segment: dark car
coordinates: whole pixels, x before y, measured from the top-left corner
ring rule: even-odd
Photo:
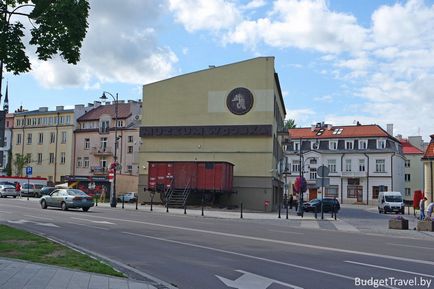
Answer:
[[[39,193],[40,193],[41,196],[48,195],[52,194],[50,193],[52,192],[56,189],[55,187],[51,187],[45,186],[46,187],[42,187],[42,188]]]
[[[333,198],[323,198],[323,211],[326,212],[332,212],[334,209],[336,213],[340,210],[340,204],[338,200]],[[304,203],[303,206],[303,210],[306,212],[315,212],[315,209],[317,212],[321,212],[321,199],[314,199],[312,200]]]
[[[88,196],[87,194],[80,190],[76,189],[55,189],[50,195],[46,195],[41,198],[40,203],[42,209],[46,209],[49,206],[54,207],[58,207],[65,211],[71,208],[82,208],[83,211],[86,212],[90,209],[89,208],[94,206],[94,202],[92,197]]]

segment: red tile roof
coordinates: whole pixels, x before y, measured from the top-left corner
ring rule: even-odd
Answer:
[[[343,126],[331,126],[329,130],[326,124],[324,130],[320,135],[319,132],[320,128],[316,128],[313,132],[311,128],[296,128],[288,130],[290,138],[294,139],[303,138],[315,138],[319,139],[338,138],[351,138],[374,137],[393,137],[390,135],[378,125],[365,125]],[[340,129],[342,131],[339,133]]]
[[[434,160],[434,134],[430,136],[431,138],[430,144],[429,144],[425,153],[423,157],[423,159],[428,160]]]
[[[403,138],[400,142],[402,146],[403,152],[405,154],[423,154],[424,152],[411,144],[408,140],[404,139]]]
[[[102,114],[103,115],[104,114],[111,115],[114,120],[115,116],[115,107],[114,103],[109,105],[101,105],[96,108],[93,109],[79,118],[78,119],[77,121],[88,121],[99,120]],[[132,115],[131,109],[131,105],[128,103],[118,103],[118,119],[123,119],[127,118]]]
[[[412,145],[408,140],[404,139],[403,138],[400,142],[402,146],[402,151],[403,153],[408,155],[415,154],[423,154],[423,151]]]

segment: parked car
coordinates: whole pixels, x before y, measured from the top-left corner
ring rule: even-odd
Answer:
[[[41,197],[40,204],[42,209],[46,209],[48,207],[58,207],[65,211],[71,208],[81,208],[86,213],[89,209],[89,208],[94,206],[93,198],[88,195],[82,191],[77,189],[55,189],[50,195],[46,195]]]
[[[45,186],[41,184],[25,183],[24,183],[21,188],[21,196],[37,197],[41,197],[41,196],[40,190]]]
[[[57,187],[52,187],[44,186],[40,191],[40,195],[42,196],[46,195],[50,195],[52,191],[53,192],[56,188]]]
[[[122,202],[128,203],[126,202],[132,203],[136,202],[137,198],[137,194],[134,192],[129,192],[119,196],[117,199],[118,202]]]
[[[337,213],[340,209],[340,204],[338,200],[333,198],[323,198],[323,211],[326,212],[332,212],[333,208]],[[304,203],[303,206],[303,210],[306,212],[315,212],[315,209],[317,212],[321,212],[321,199],[314,199],[312,200]]]
[[[15,199],[18,194],[15,189],[15,186],[11,185],[6,185],[2,184],[1,186],[0,184],[0,196],[1,198],[5,198],[9,196],[11,196]]]

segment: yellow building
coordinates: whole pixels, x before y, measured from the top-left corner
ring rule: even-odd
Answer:
[[[139,193],[148,187],[148,161],[224,161],[234,164],[234,193],[220,196],[218,203],[222,205],[239,205],[242,201],[245,208],[262,210],[275,208],[283,191],[283,186],[276,169],[278,161],[282,159],[283,155],[277,131],[283,128],[283,122],[286,113],[278,76],[274,68],[274,57],[260,57],[218,67],[212,66],[204,70],[182,75],[143,86],[143,106],[142,125],[140,132],[142,143],[140,150]]]
[[[14,121],[12,151],[13,160],[15,161],[17,154],[23,156],[30,156],[30,163],[24,166],[31,166],[33,171],[32,177],[40,177],[47,178],[49,182],[60,182],[62,176],[71,174],[72,167],[73,137],[75,118],[74,113],[78,113],[83,106],[78,106],[77,110],[71,109],[65,110],[63,106],[57,106],[55,111],[49,111],[47,107],[42,107],[34,111],[28,111],[16,112]],[[16,170],[18,169],[14,164],[11,172],[15,175],[25,175],[25,172]]]

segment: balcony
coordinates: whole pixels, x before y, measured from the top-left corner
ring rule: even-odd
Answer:
[[[342,172],[341,173],[341,177],[352,178],[367,177],[367,172],[365,171],[344,171]]]
[[[107,167],[95,166],[91,166],[90,169],[91,173],[93,173],[95,175],[107,175],[108,173],[108,169]]]
[[[111,156],[113,155],[113,151],[111,147],[107,147],[103,148],[99,147],[92,147],[90,153],[95,156]]]

